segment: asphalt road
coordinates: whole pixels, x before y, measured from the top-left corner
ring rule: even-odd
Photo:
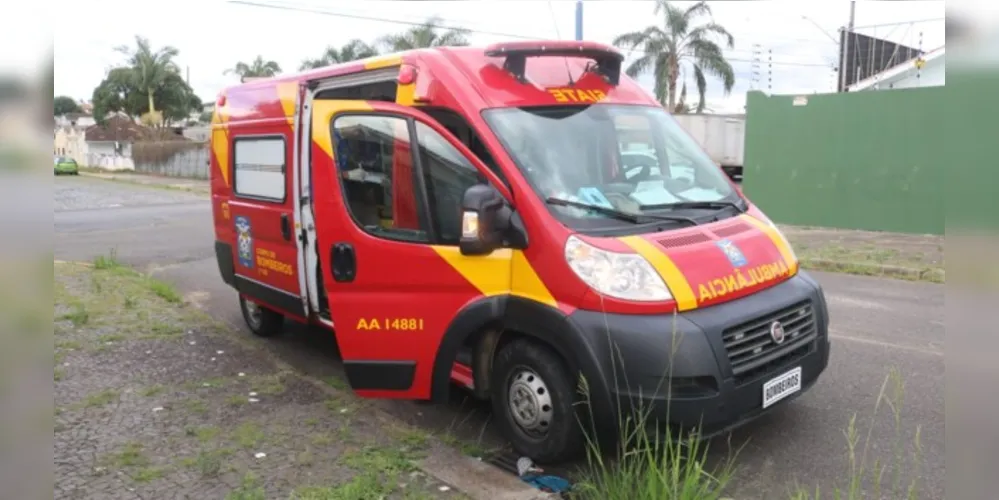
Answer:
[[[725,459],[729,447],[738,449],[734,498],[773,498],[784,495],[797,484],[811,487],[822,486],[826,498],[834,485],[843,486],[850,474],[849,452],[845,433],[852,416],[856,415],[860,460],[870,431],[866,468],[899,462],[905,477],[920,476],[920,498],[944,498],[945,462],[944,388],[944,287],[939,285],[814,272],[824,286],[831,311],[833,346],[830,366],[813,389],[790,404],[735,432],[728,441],[721,439],[711,442],[713,459]],[[63,260],[89,260],[114,248],[118,259],[155,273],[172,283],[215,316],[246,332],[234,292],[220,281],[212,246],[213,236],[208,199],[196,195],[87,178],[57,178],[55,186],[55,258]],[[432,430],[448,430],[467,439],[481,439],[486,446],[500,442],[489,422],[489,412],[483,406],[466,402],[458,390],[451,405],[432,405],[401,401],[385,401],[378,403],[397,416]],[[340,365],[331,333],[295,327],[283,338],[265,341],[276,354],[305,373],[323,378],[340,375]],[[904,400],[897,423],[888,404],[877,405],[881,388],[892,367],[898,370],[904,383]],[[917,462],[913,441],[918,426],[921,450]],[[883,476],[890,482],[890,468]]]

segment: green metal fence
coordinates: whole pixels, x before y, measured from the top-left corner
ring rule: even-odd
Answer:
[[[942,143],[949,136],[945,121],[944,87],[921,88],[796,96],[768,96],[760,92],[748,93],[743,190],[775,223],[912,233],[944,234],[944,172],[952,158],[948,158]]]

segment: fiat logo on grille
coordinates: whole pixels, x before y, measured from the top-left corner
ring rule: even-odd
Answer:
[[[782,344],[785,339],[785,331],[783,325],[778,321],[774,321],[770,327],[770,335],[773,340],[776,344]]]

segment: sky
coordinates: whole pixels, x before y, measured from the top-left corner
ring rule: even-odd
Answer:
[[[202,101],[212,101],[224,87],[237,83],[237,77],[223,73],[240,61],[249,62],[258,55],[278,62],[284,71],[296,71],[303,59],[319,57],[327,45],[340,46],[356,37],[371,42],[385,34],[401,31],[435,14],[443,19],[443,24],[471,29],[470,41],[475,45],[528,38],[573,39],[575,0],[432,1],[336,0],[178,0],[167,3],[148,0],[46,0],[60,15],[49,19],[54,50],[55,94],[87,100],[108,69],[123,61],[113,47],[133,43],[137,33],[148,38],[155,47],[170,45],[179,49],[178,63]],[[708,107],[717,112],[741,112],[747,90],[754,87],[777,94],[828,92],[834,88],[838,29],[849,21],[849,0],[807,1],[709,1],[715,22],[724,25],[735,37],[735,48],[725,52],[736,73],[736,84],[730,95],[724,95],[720,81],[708,77]],[[921,35],[924,51],[944,45],[944,1],[857,1],[855,23],[858,32],[918,48]],[[654,15],[651,0],[585,0],[584,7],[583,38],[609,44],[618,34],[640,30],[663,21]],[[758,83],[752,74],[756,57],[760,59]],[[639,81],[651,90],[652,78],[645,76]],[[693,2],[675,2],[684,7]]]

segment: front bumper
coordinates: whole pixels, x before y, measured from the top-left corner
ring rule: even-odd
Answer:
[[[640,409],[646,416],[646,423],[668,423],[672,431],[697,428],[701,436],[708,437],[731,430],[804,393],[814,384],[827,365],[829,356],[828,313],[821,287],[806,273],[800,272],[791,279],[773,287],[734,301],[683,313],[657,316],[606,314],[590,311],[575,311],[569,320],[597,351],[605,353],[603,371],[614,376],[604,385],[610,389],[610,400],[618,404],[617,410]],[[763,410],[763,385],[772,378],[801,366],[801,390]],[[769,338],[769,326],[775,318],[788,325],[786,341],[778,345]]]

